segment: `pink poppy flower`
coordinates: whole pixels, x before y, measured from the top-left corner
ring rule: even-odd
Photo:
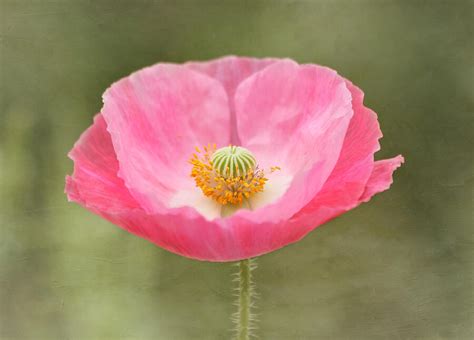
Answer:
[[[300,65],[290,59],[257,59],[232,56],[206,62],[190,62],[181,65],[162,63],[143,69],[113,84],[103,95],[104,106],[94,122],[82,135],[69,154],[74,163],[74,174],[66,178],[66,190],[69,200],[74,201],[115,224],[172,252],[195,259],[213,261],[233,261],[265,254],[301,239],[316,227],[370,199],[374,195],[389,188],[394,170],[404,162],[402,156],[374,162],[374,153],[380,149],[378,140],[382,136],[375,112],[363,106],[363,91],[329,68],[311,64]]]

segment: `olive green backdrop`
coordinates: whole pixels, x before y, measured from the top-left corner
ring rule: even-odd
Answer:
[[[378,159],[403,153],[407,162],[396,174],[392,189],[309,234],[303,241],[260,258],[256,276],[259,291],[260,339],[469,339],[474,337],[472,203],[473,166],[471,150],[473,143],[473,1],[184,1],[98,1],[0,0],[0,50],[1,54],[0,117],[0,339],[229,339],[229,315],[233,312],[230,277],[235,268],[230,264],[202,263],[173,255],[116,227],[75,204],[67,203],[63,190],[65,174],[72,172],[72,163],[65,155],[101,106],[101,94],[108,85],[135,70],[160,61],[180,62],[193,59],[207,59],[229,54],[284,57],[330,66],[365,89],[367,105],[378,112],[384,135]]]

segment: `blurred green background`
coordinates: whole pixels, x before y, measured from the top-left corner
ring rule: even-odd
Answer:
[[[259,293],[260,339],[470,339],[474,337],[472,197],[473,173],[473,1],[404,1],[350,0],[328,1],[120,1],[98,1],[0,0],[1,24],[0,147],[0,339],[228,339],[230,334],[229,315],[233,312],[230,276],[236,269],[229,264],[203,263],[176,256],[117,228],[75,204],[68,204],[63,191],[65,174],[72,172],[72,163],[65,155],[101,106],[101,94],[108,85],[135,70],[160,61],[182,62],[193,59],[207,59],[229,54],[284,57],[331,66],[363,88],[366,93],[366,104],[378,112],[384,135],[378,159],[402,153],[407,162],[396,174],[392,189],[309,234],[303,241],[260,258],[256,278]]]

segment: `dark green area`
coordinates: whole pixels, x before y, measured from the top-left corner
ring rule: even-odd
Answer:
[[[473,256],[472,190],[473,186],[473,1],[394,1],[374,0],[298,1],[151,1],[98,1],[0,0],[0,339],[226,339],[230,335],[232,306],[230,274],[237,269],[229,264],[200,263],[171,254],[146,241],[126,233],[76,205],[67,203],[63,191],[65,174],[72,171],[72,163],[65,155],[101,107],[101,93],[114,81],[137,69],[161,61],[180,62],[193,59],[208,59],[227,54],[285,57],[332,67],[364,89],[367,104],[378,113],[384,134],[379,159],[402,153],[407,162],[396,174],[393,189],[311,233],[301,242],[260,258],[255,277],[259,293],[260,339],[474,339]]]

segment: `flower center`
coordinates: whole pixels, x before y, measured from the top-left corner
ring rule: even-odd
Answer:
[[[263,191],[267,179],[263,170],[258,168],[255,158],[251,152],[243,147],[231,145],[216,150],[216,145],[207,145],[202,152],[199,148],[196,148],[197,153],[193,154],[190,162],[193,166],[191,172],[191,177],[195,179],[196,186],[200,188],[205,196],[209,197],[223,205],[232,204],[239,205],[256,193]]]
[[[251,152],[245,148],[231,145],[231,146],[220,148],[213,153],[211,159],[213,169],[219,171],[220,174],[226,178],[241,177],[248,174],[251,170],[253,172],[256,166],[256,162],[255,158]]]

